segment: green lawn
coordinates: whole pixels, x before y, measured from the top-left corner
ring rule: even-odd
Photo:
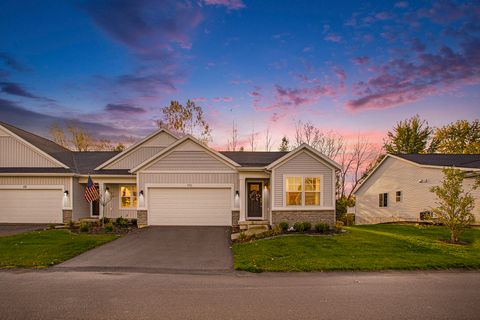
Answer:
[[[347,233],[329,236],[289,235],[247,243],[233,244],[234,262],[235,269],[253,272],[311,271],[356,270],[419,269],[480,268],[480,229],[470,229],[465,232],[460,239],[468,244],[462,245],[454,245],[439,241],[449,239],[449,233],[445,228],[432,226],[394,225],[348,226]]]
[[[43,231],[37,231],[5,237],[0,237],[0,268],[41,268],[54,265],[69,259],[83,252],[115,239],[119,236],[107,234],[97,235],[72,233],[66,230],[45,230]]]

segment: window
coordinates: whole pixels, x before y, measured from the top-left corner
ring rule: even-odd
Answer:
[[[402,191],[396,191],[396,202],[401,202],[402,200]]]
[[[137,192],[136,185],[125,185],[120,187],[120,192],[121,208],[125,209],[132,208],[136,208],[137,206]]]
[[[291,206],[298,206],[302,205],[302,177],[287,177],[286,180],[286,205]]]
[[[300,176],[296,177],[286,177],[286,200],[285,202],[287,206],[319,206],[321,202],[321,192],[320,177],[303,177]]]
[[[388,207],[388,193],[382,193],[380,194],[379,195],[379,207]]]

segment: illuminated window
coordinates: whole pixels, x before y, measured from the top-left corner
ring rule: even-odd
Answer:
[[[321,181],[319,177],[305,177],[300,176],[296,177],[286,177],[286,184],[285,188],[286,192],[286,200],[285,202],[287,206],[319,206],[321,203]]]
[[[137,190],[136,185],[125,185],[120,187],[120,191],[121,207],[126,209],[131,208],[136,208],[137,206]]]

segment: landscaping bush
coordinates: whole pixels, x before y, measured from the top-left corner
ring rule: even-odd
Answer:
[[[112,219],[111,219],[107,217],[103,217],[102,219],[104,224],[105,225],[111,222]]]
[[[323,233],[328,231],[329,229],[329,225],[326,223],[317,223],[315,226],[315,230],[320,233]]]
[[[295,222],[297,223],[294,223],[293,227],[296,232],[303,232],[305,230],[304,225],[304,224],[300,222]]]
[[[89,222],[85,222],[85,221],[80,224],[80,231],[83,232],[89,232],[91,226]]]
[[[117,227],[122,228],[127,228],[129,224],[128,220],[122,217],[120,217],[116,219],[115,224]]]
[[[310,222],[306,221],[304,222],[302,222],[304,231],[310,231],[312,228],[312,224]]]
[[[289,226],[288,222],[280,222],[279,225],[279,229],[280,227],[281,231],[286,232],[288,231]]]
[[[106,226],[104,228],[106,233],[107,232],[112,232],[114,231],[114,227],[113,223],[110,222],[104,225]]]
[[[131,219],[130,221],[130,225],[133,227],[137,227],[137,219]]]
[[[343,230],[344,223],[341,221],[337,221],[335,227],[336,231],[339,232]]]
[[[48,229],[53,230],[51,229],[55,229],[55,224],[49,224],[48,227]]]
[[[355,225],[355,214],[346,214],[343,220],[341,221],[343,222],[345,226],[351,226]]]
[[[67,226],[69,229],[74,229],[76,226],[75,222],[73,220],[69,220],[71,221],[68,221]]]
[[[244,242],[248,240],[249,238],[249,236],[244,232],[240,232],[239,237],[238,235],[237,241],[242,242]]]

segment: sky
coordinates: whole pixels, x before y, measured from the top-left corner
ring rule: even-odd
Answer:
[[[48,128],[54,123],[64,124],[73,121],[101,138],[129,143],[150,133],[156,128],[155,120],[161,117],[160,109],[175,100],[185,103],[189,98],[201,106],[212,129],[212,147],[225,150],[233,122],[237,123],[240,144],[247,145],[247,136],[253,131],[257,137],[256,150],[263,150],[265,132],[269,129],[276,147],[284,135],[293,138],[296,121],[309,121],[323,131],[331,131],[351,139],[361,136],[380,144],[387,131],[398,121],[418,114],[433,126],[440,126],[456,120],[480,118],[480,1],[358,1],[178,0],[4,1],[0,5],[0,120],[48,137]]]

